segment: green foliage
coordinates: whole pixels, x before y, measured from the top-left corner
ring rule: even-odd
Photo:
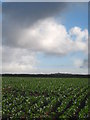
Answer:
[[[88,109],[88,79],[86,78],[41,78],[21,77],[3,77],[2,82],[3,87],[2,92],[2,112],[3,118],[8,118],[15,119],[19,118],[20,119],[28,119],[26,120],[33,118],[38,119],[36,118],[43,119],[43,118],[50,119],[67,118],[87,118],[89,110]]]

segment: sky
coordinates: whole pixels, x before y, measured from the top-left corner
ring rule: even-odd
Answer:
[[[84,2],[78,3],[80,2],[72,3],[67,2],[51,3],[44,2],[26,3],[21,2],[19,3],[9,3],[5,3],[5,1],[2,5],[2,57],[2,72],[5,73],[54,73],[58,72],[63,73],[79,73],[84,74],[88,73],[88,4],[87,2],[83,3]]]

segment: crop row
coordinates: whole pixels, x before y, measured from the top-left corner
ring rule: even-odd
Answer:
[[[3,82],[2,101],[2,110],[3,118],[8,118],[15,119],[19,118],[20,119],[29,119],[33,118],[38,119],[49,118],[53,119],[64,118],[87,118],[88,116],[88,80],[84,78],[75,79],[71,78],[61,78],[63,79],[55,78],[24,78],[14,78],[10,77],[8,78],[3,78]],[[36,88],[35,86],[36,84]]]

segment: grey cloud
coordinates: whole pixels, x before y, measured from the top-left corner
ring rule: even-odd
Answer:
[[[2,7],[3,13],[3,23],[5,23],[7,21],[11,23],[13,22],[14,23],[20,25],[20,24],[24,26],[27,25],[29,25],[35,22],[40,19],[44,19],[43,18],[52,16],[56,14],[56,13],[61,11],[62,13],[62,10],[66,8],[66,3],[49,3],[47,2],[43,3],[35,2],[37,3],[31,2],[32,3],[22,2],[23,3],[17,2],[14,3],[12,2],[8,3],[3,3],[3,9]]]
[[[2,34],[3,42],[2,40],[3,45],[14,47],[18,47],[16,42],[17,40],[17,35],[19,38],[19,34],[23,34],[21,33],[22,29],[23,29],[27,28],[31,26],[36,22],[41,19],[45,19],[45,18],[54,16],[55,15],[59,12],[61,11],[62,14],[62,9],[63,11],[66,7],[66,3],[46,3],[48,2],[44,3],[33,3],[35,2],[30,3],[26,3],[22,2],[23,3],[14,2],[16,3],[11,2],[9,3],[3,3],[2,11],[3,15],[2,28]]]

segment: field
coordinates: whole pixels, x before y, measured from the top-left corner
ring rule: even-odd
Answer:
[[[88,79],[86,78],[45,78],[19,77],[3,77],[2,82],[2,88],[3,86],[2,93],[2,111],[3,119],[8,118],[14,119],[15,120],[19,118],[20,119],[37,119],[41,120],[44,118],[48,119],[55,120],[62,118],[77,118],[75,119],[84,118],[88,118],[89,116],[88,104],[89,98],[88,100],[89,95],[88,90]]]

